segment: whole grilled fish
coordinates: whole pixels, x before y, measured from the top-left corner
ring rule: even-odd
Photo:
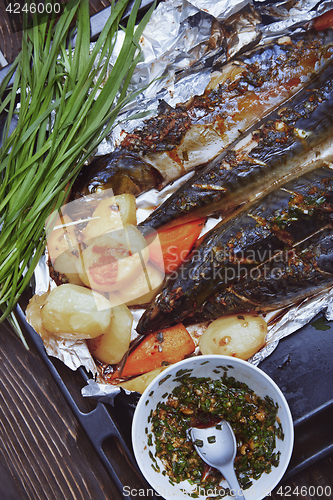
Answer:
[[[193,176],[177,190],[145,220],[139,225],[155,228],[166,225],[179,224],[192,219],[217,213],[226,219],[245,203],[253,201],[289,179],[315,168],[321,160],[333,161],[333,68],[331,64],[313,81],[279,108],[264,119],[259,127],[245,135],[233,148],[229,148],[217,158]]]
[[[186,262],[170,276],[161,292],[145,312],[136,328],[139,333],[145,333],[179,322],[193,323],[213,319],[228,313],[250,310],[262,311],[273,310],[291,304],[319,291],[333,286],[333,167],[325,166],[292,181],[273,191],[248,210],[244,210],[232,219],[208,232]]]
[[[205,164],[238,138],[241,132],[246,130],[294,94],[325,66],[329,64],[333,57],[333,30],[323,32],[307,31],[279,39],[239,56],[222,67],[221,71],[214,71],[203,95],[194,97],[187,102],[172,107],[162,101],[159,107],[158,114],[144,123],[143,127],[125,135],[119,150],[104,157],[97,157],[92,164],[83,170],[73,189],[74,196],[83,196],[107,185],[118,186],[120,177],[125,188],[141,192],[154,187],[158,188],[179,177],[190,170]],[[129,172],[132,165],[134,169],[134,184]],[[156,177],[157,171],[162,179]],[[145,181],[141,182],[143,176]]]

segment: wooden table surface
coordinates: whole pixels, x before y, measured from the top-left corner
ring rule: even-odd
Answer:
[[[116,500],[127,497],[127,492],[119,491],[110,478],[99,456],[60,391],[34,344],[29,341],[29,351],[25,348],[12,331],[5,325],[0,326],[0,500],[26,500],[30,499],[61,500],[97,500],[101,499]],[[269,497],[275,500],[283,498],[306,499],[333,498],[333,493],[328,495],[329,490],[333,492],[333,454],[323,458],[287,480],[283,480]],[[144,490],[141,481],[118,443],[114,439],[104,442],[103,450],[113,463],[119,475],[123,477],[123,484],[132,489],[133,497],[151,497],[149,490]],[[0,61],[12,62],[20,47],[20,33],[11,33],[9,20],[4,11],[4,0],[0,4]],[[95,403],[81,397],[80,392],[84,382],[80,374],[67,369],[61,362],[55,359],[54,364],[81,411],[88,412],[94,407]],[[110,5],[108,0],[92,0],[91,5],[91,15]],[[331,426],[333,422],[326,422]]]

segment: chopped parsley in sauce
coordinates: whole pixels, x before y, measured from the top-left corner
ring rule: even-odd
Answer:
[[[156,457],[162,461],[171,482],[176,483],[186,480],[207,490],[219,484],[223,478],[220,472],[204,463],[195,450],[187,431],[191,427],[211,427],[223,419],[230,423],[236,436],[237,446],[237,453],[235,461],[235,470],[242,489],[250,488],[253,479],[257,479],[265,472],[269,473],[272,467],[278,466],[280,453],[275,451],[276,438],[284,439],[281,423],[277,417],[278,407],[270,397],[260,398],[247,385],[227,376],[226,371],[221,378],[214,380],[208,377],[198,378],[185,374],[177,379],[180,383],[168,396],[166,401],[159,402],[156,408],[151,415],[151,430],[155,437]]]

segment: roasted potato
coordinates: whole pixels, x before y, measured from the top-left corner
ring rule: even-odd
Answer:
[[[147,304],[153,299],[160,289],[162,285],[164,277],[164,273],[148,262],[145,269],[129,284],[120,290],[120,295],[124,303],[130,306],[135,305]]]
[[[104,199],[99,203],[86,227],[84,228],[83,233],[85,239],[95,238],[105,233],[119,229],[121,229],[124,225],[129,224],[136,225],[137,221],[136,216],[136,202],[135,197],[131,194],[123,194]]]
[[[82,286],[84,285],[82,281],[79,276],[77,269],[76,264],[79,258],[79,251],[72,251],[66,250],[68,251],[63,252],[57,257],[53,263],[53,268],[56,273],[60,273],[63,277],[66,277],[69,283]]]
[[[158,368],[149,372],[136,377],[130,380],[123,382],[119,383],[118,385],[130,391],[135,391],[142,394],[144,391],[152,381],[155,378],[163,371],[168,367],[164,366],[159,368]]]
[[[127,306],[123,304],[112,308],[113,316],[111,320],[110,326],[104,334],[88,341],[88,346],[93,356],[103,362],[111,364],[117,363],[121,360],[128,349],[130,343],[133,318],[131,311],[127,307]]]
[[[41,313],[41,309],[44,305],[48,295],[48,293],[45,293],[41,295],[34,295],[30,300],[26,310],[26,317],[27,321],[42,338],[45,341],[50,337],[51,333],[45,329],[42,322]]]
[[[121,288],[136,279],[149,259],[149,251],[144,238],[138,229],[134,226],[130,225],[126,225],[123,229],[104,234],[96,238],[82,253],[81,258],[77,264],[80,278],[84,284],[95,290],[105,292],[112,292]]]
[[[256,353],[265,343],[265,339],[267,331],[267,324],[263,318],[255,314],[236,314],[219,318],[212,322],[200,338],[199,343],[200,352],[205,355],[210,354],[216,354],[234,356],[246,360]]]
[[[51,262],[54,263],[58,256],[67,251],[72,251],[78,248],[78,244],[72,219],[69,216],[65,215],[62,217],[57,219],[54,225],[52,230],[47,232],[47,246]]]
[[[75,339],[82,339],[93,338],[106,332],[110,325],[112,315],[110,302],[102,295],[84,287],[70,284],[63,284],[52,290],[48,295],[44,304],[41,309],[42,327],[49,332],[60,337]]]

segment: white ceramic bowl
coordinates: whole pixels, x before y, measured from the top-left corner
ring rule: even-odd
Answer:
[[[270,396],[279,407],[278,414],[284,434],[284,440],[277,439],[276,451],[281,451],[279,467],[273,467],[269,474],[265,473],[257,480],[253,480],[252,486],[244,492],[245,499],[261,500],[272,491],[282,478],[288,466],[292,453],[294,437],[293,423],[289,407],[281,391],[274,381],[258,368],[245,361],[231,357],[219,355],[207,355],[189,358],[169,367],[153,380],[141,397],[134,414],[132,429],[132,440],[134,452],[137,462],[145,478],[158,494],[167,500],[189,500],[191,493],[200,493],[196,486],[184,481],[178,484],[171,484],[168,476],[162,474],[164,467],[158,458],[157,461],[161,472],[154,471],[152,458],[155,454],[154,438],[152,445],[148,445],[148,434],[151,434],[151,424],[148,419],[151,411],[155,409],[158,402],[167,399],[166,393],[170,394],[175,386],[180,384],[173,380],[179,370],[192,369],[193,376],[199,377],[203,376],[218,379],[224,372],[220,366],[228,368],[227,376],[233,377],[237,380],[245,383],[260,397]],[[213,497],[218,494],[218,490],[213,490],[209,496]],[[199,494],[198,498],[207,500],[207,495]],[[226,499],[235,499],[227,495]]]

